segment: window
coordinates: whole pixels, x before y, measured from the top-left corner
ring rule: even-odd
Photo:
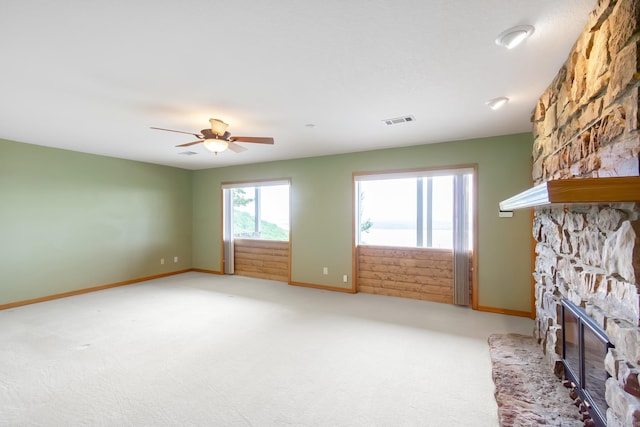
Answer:
[[[285,180],[242,183],[223,183],[223,234],[224,270],[225,274],[234,274],[235,268],[235,239],[256,239],[278,241],[289,241],[289,198],[290,180]]]
[[[461,229],[465,231],[465,246],[472,249],[472,182],[473,170],[466,168],[453,170],[407,172],[356,176],[356,232],[358,245],[369,245],[440,248],[452,249],[454,245],[454,229],[458,223],[455,214],[459,218]]]
[[[232,224],[233,238],[242,238],[289,241],[289,185],[279,185],[265,185],[233,188],[229,189],[233,203]]]
[[[224,241],[230,241],[236,238],[272,240],[289,241],[289,192],[290,184],[288,180],[280,180],[278,181],[223,184],[224,210]]]

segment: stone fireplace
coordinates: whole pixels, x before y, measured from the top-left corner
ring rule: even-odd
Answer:
[[[583,407],[597,403],[584,394],[604,396],[605,404],[598,403],[599,411],[589,408],[588,412],[595,421],[599,416],[601,421],[586,425],[640,426],[640,295],[635,272],[640,270],[640,184],[640,176],[630,177],[565,179],[548,181],[501,203],[501,209],[534,207],[533,235],[536,241],[535,277],[535,336],[540,344],[550,369],[559,377],[568,379],[582,402]],[[607,196],[622,202],[603,202]],[[600,344],[594,342],[593,337],[601,337]],[[571,319],[564,330],[566,318]]]
[[[533,183],[539,185],[561,182],[576,185],[580,190],[568,189],[557,201],[547,200],[540,206],[536,203],[521,205],[534,207],[533,236],[535,240],[535,333],[551,369],[560,377],[565,373],[561,358],[563,350],[562,301],[566,300],[576,306],[604,331],[614,348],[605,349],[604,366],[609,376],[605,383],[606,414],[605,421],[608,426],[640,426],[640,302],[638,280],[640,276],[640,169],[639,164],[640,140],[638,88],[640,84],[640,0],[599,0],[589,18],[587,25],[555,79],[541,97],[533,114]],[[609,190],[579,185],[590,181],[615,182]],[[618,181],[610,177],[628,177],[624,189],[615,188]],[[571,199],[571,195],[597,193],[597,197]]]

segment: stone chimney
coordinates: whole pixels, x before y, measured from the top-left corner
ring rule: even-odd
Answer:
[[[640,300],[638,286],[640,275],[640,202],[620,204],[579,204],[534,209],[533,235],[536,240],[535,285],[536,322],[535,333],[552,368],[560,376],[562,372],[561,353],[562,340],[560,301],[565,298],[584,308],[589,316],[604,330],[615,347],[607,353],[605,366],[611,377],[606,384],[606,399],[609,406],[606,416],[608,426],[640,426]],[[556,180],[640,175],[639,159],[640,141],[638,88],[640,84],[640,0],[600,0],[591,14],[586,27],[555,79],[539,100],[533,115],[533,180],[535,184]]]

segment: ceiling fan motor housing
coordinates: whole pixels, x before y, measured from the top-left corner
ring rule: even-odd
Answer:
[[[215,139],[228,140],[231,135],[229,132],[223,132],[225,133],[219,135],[214,132],[210,129],[205,129],[201,130],[201,132],[205,140],[206,139]]]

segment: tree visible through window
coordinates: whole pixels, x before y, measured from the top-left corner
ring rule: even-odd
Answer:
[[[244,187],[231,189],[233,204],[233,238],[244,238],[287,241],[289,237],[289,185],[272,185],[268,186]]]

